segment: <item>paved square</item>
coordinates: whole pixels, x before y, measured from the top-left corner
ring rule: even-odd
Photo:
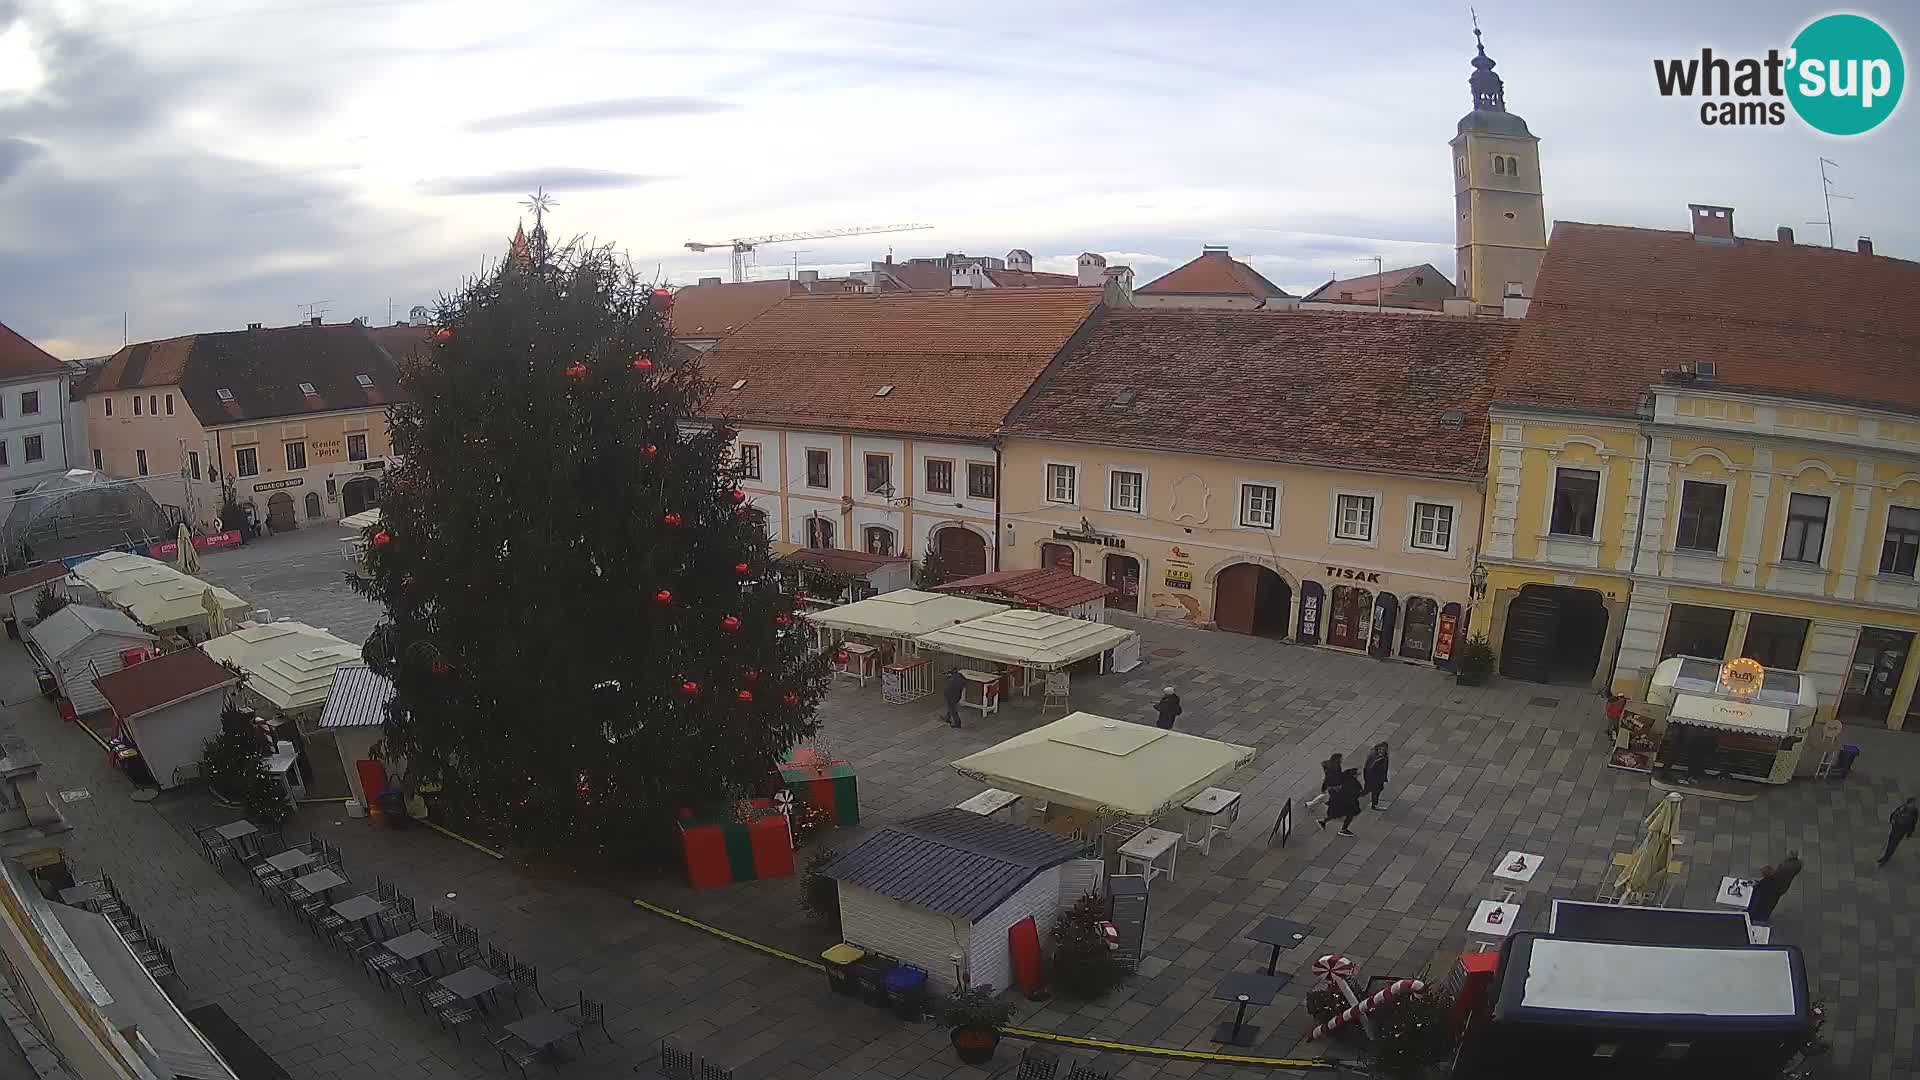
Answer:
[[[1128,984],[1098,1003],[1023,1003],[1017,1023],[1079,1036],[1214,1051],[1213,1030],[1235,1010],[1212,996],[1223,976],[1265,970],[1272,948],[1247,937],[1269,915],[1311,927],[1305,940],[1281,952],[1277,972],[1293,979],[1252,1021],[1263,1029],[1252,1054],[1316,1056],[1323,1047],[1304,1042],[1311,959],[1333,949],[1355,958],[1363,975],[1444,975],[1480,902],[1515,888],[1519,929],[1544,929],[1551,897],[1591,899],[1655,798],[1644,776],[1608,769],[1598,700],[1574,689],[1503,683],[1464,690],[1428,669],[1223,634],[1142,623],[1147,663],[1128,675],[1075,680],[1075,707],[1146,722],[1162,685],[1179,687],[1183,730],[1257,747],[1255,763],[1225,785],[1243,792],[1239,821],[1206,852],[1183,851],[1177,879],[1153,881],[1146,963]],[[634,895],[798,955],[814,955],[833,939],[806,921],[791,879],[694,892],[670,879],[604,883],[525,874],[428,830],[373,831],[326,805],[307,806],[288,832],[320,831],[340,845],[356,889],[385,876],[427,907],[448,909],[538,968],[544,997],[560,1006],[581,992],[605,1000],[616,1047],[590,1033],[587,1059],[567,1067],[580,1077],[624,1076],[666,1034],[748,1077],[984,1076],[957,1065],[943,1033],[830,994],[818,974],[633,908]],[[217,875],[198,855],[190,830],[232,819],[194,791],[136,805],[93,743],[32,693],[32,673],[18,644],[0,651],[1,722],[30,739],[46,760],[49,788],[90,788],[94,798],[61,806],[73,821],[75,859],[110,870],[144,918],[172,945],[196,995],[221,1004],[300,1080],[347,1075],[495,1076],[500,1063],[421,1020],[267,903],[238,874]],[[1681,811],[1683,877],[1673,906],[1714,909],[1723,876],[1747,877],[1798,847],[1807,867],[1774,915],[1774,940],[1803,948],[1815,996],[1830,1006],[1831,1076],[1897,1078],[1919,1071],[1920,981],[1911,947],[1920,849],[1910,844],[1887,869],[1875,869],[1888,811],[1920,772],[1920,736],[1848,729],[1865,752],[1849,781],[1789,784],[1744,805],[1689,798]],[[823,711],[827,743],[858,770],[864,825],[829,836],[842,849],[876,826],[979,794],[945,764],[1038,723],[1034,710],[1017,704],[955,731],[940,720],[937,701],[889,707],[872,687],[839,686]],[[206,556],[208,576],[264,608],[361,641],[378,613],[345,586],[335,530],[317,528]],[[1361,815],[1352,839],[1310,826],[1320,760],[1335,750],[1354,757],[1384,738],[1394,746],[1386,810]],[[1108,1054],[1099,1063],[1126,1076],[1269,1076],[1268,1072]],[[1530,882],[1499,880],[1493,870],[1515,850],[1542,857]],[[1269,850],[1267,834],[1287,797],[1299,815],[1289,847]],[[1010,1068],[1019,1044],[1009,1039],[995,1068]]]

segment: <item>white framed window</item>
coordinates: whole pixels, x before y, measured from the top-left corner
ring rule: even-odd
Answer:
[[[1551,535],[1572,536],[1595,539],[1601,476],[1599,470],[1576,468],[1556,468],[1549,529]]]
[[[1419,550],[1445,552],[1452,550],[1455,513],[1455,508],[1449,504],[1419,501],[1413,503],[1410,543],[1412,547]]]
[[[236,476],[243,478],[253,477],[259,475],[257,447],[240,447],[235,450],[235,458]]]
[[[21,394],[21,415],[37,415],[40,411],[40,391],[26,391]]]
[[[369,458],[367,442],[367,435],[363,433],[350,433],[346,437],[348,455],[349,461],[365,461]]]
[[[189,451],[187,454],[191,478],[196,481],[202,478],[201,470],[200,455],[198,451]]]
[[[1789,499],[1788,512],[1780,557],[1782,561],[1814,565],[1822,564],[1825,535],[1828,525],[1831,500],[1825,496],[1810,493],[1792,492]]]
[[[1371,494],[1343,493],[1336,494],[1335,521],[1335,537],[1340,540],[1363,543],[1373,543],[1376,500]]]
[[[1272,485],[1243,483],[1240,488],[1240,501],[1239,522],[1242,526],[1267,529],[1274,529],[1277,524],[1277,511],[1278,489]]]
[[[1144,509],[1144,498],[1145,476],[1143,472],[1126,470],[1110,470],[1110,510],[1134,513],[1142,513]]]
[[[1072,504],[1077,501],[1077,467],[1071,464],[1049,463],[1046,467],[1046,480],[1045,497],[1048,502]]]
[[[288,441],[285,445],[286,468],[290,471],[305,469],[307,464],[306,451],[306,445],[304,441]]]
[[[175,415],[175,410],[174,397],[172,393],[168,393],[164,395],[165,410],[166,414],[170,416]]]
[[[969,498],[986,499],[996,498],[997,488],[997,467],[994,463],[969,462],[967,468],[967,486]]]
[[[931,494],[942,494],[951,495],[953,491],[953,460],[928,458],[925,462],[925,490]]]
[[[831,458],[829,450],[817,448],[808,448],[805,455],[806,465],[806,486],[813,488],[831,488]],[[831,544],[810,546],[832,546]]]
[[[888,454],[868,452],[864,456],[865,492],[869,494],[879,494],[891,497],[892,490],[891,475],[892,456]]]
[[[758,480],[762,479],[761,464],[761,445],[754,443],[740,443],[737,448],[740,475],[743,479]]]
[[[43,438],[40,434],[26,435],[23,440],[24,460],[29,463],[44,460]]]

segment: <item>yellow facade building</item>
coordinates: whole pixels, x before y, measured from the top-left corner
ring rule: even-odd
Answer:
[[[1768,667],[1805,672],[1819,689],[1821,717],[1894,727],[1920,722],[1915,641],[1920,625],[1920,330],[1910,298],[1920,291],[1920,264],[1853,251],[1795,246],[1787,229],[1773,242],[1736,237],[1730,207],[1694,206],[1690,233],[1560,223],[1510,369],[1497,383],[1490,415],[1487,519],[1481,558],[1486,571],[1486,624],[1507,677],[1582,682],[1623,695],[1644,696],[1653,667],[1670,656],[1753,657]]]

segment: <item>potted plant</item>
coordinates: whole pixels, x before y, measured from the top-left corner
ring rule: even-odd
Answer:
[[[1106,919],[1106,904],[1100,895],[1089,891],[1056,921],[1053,931],[1053,962],[1054,982],[1061,992],[1076,999],[1090,1001],[1102,997],[1125,977],[1125,970],[1116,959],[1098,925]]]
[[[945,1000],[942,1017],[950,1031],[950,1039],[961,1062],[972,1065],[986,1064],[992,1059],[1002,1030],[1011,1019],[1014,1011],[1014,1004],[1002,1000],[995,986],[988,984],[962,987]]]
[[[1493,670],[1496,657],[1489,641],[1484,634],[1475,634],[1464,642],[1455,656],[1457,685],[1479,686],[1484,684]]]

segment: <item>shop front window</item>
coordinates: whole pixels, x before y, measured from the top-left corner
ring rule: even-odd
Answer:
[[[1734,613],[1730,610],[1690,605],[1674,604],[1670,610],[1665,638],[1660,656],[1662,660],[1675,656],[1694,656],[1717,660],[1724,659]]]

